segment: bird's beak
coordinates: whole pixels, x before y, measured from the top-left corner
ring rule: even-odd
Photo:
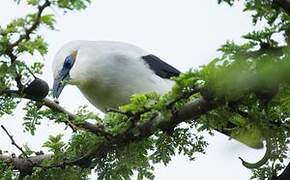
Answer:
[[[53,88],[53,96],[54,98],[58,98],[60,95],[63,89],[67,82],[65,81],[69,79],[69,73],[70,69],[63,68],[60,73],[58,77],[54,79]]]

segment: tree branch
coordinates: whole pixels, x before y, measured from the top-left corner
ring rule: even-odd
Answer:
[[[52,158],[50,157],[52,156],[47,154],[34,156],[27,158],[29,159],[24,158],[16,157],[9,156],[0,154],[0,161],[2,161],[7,164],[7,165],[12,167],[13,169],[18,170],[21,172],[24,172],[31,173],[33,168],[35,166],[41,164],[41,161],[42,163],[44,159],[45,160]],[[32,162],[34,166],[33,166],[32,166],[31,162]]]
[[[91,164],[93,159],[103,157],[103,155],[113,150],[113,149],[120,148],[130,143],[139,141],[143,139],[152,135],[158,128],[173,127],[177,126],[179,123],[191,120],[192,119],[196,119],[202,115],[213,109],[219,104],[211,102],[201,98],[185,105],[181,109],[177,110],[173,118],[169,121],[165,119],[156,118],[150,121],[143,124],[140,124],[136,127],[140,130],[140,134],[136,136],[131,129],[119,135],[106,139],[97,147],[88,152],[81,157],[75,160],[61,162],[47,166],[43,166],[43,168],[62,167],[69,165],[76,165],[82,167],[89,167]],[[34,166],[38,165],[45,159],[51,159],[52,155],[40,155],[28,158],[30,159],[33,158],[34,165],[28,162],[28,159],[13,159],[13,169],[19,170],[26,169],[30,169]],[[45,100],[46,104],[50,107],[62,112],[67,112],[71,117],[75,118],[75,115],[71,114],[55,103],[46,99]],[[6,157],[4,159],[12,160],[6,156]],[[99,132],[99,128],[95,130]],[[94,125],[92,129],[96,128]],[[90,125],[85,127],[90,127]]]
[[[29,158],[29,157],[26,153],[22,148],[22,147],[19,146],[15,141],[12,135],[10,135],[7,129],[2,125],[1,126],[1,127],[5,132],[10,139],[11,140],[11,144],[15,146],[18,150],[20,150],[25,157],[28,161],[29,162],[30,162],[32,166],[33,164],[33,163]]]
[[[8,96],[19,95],[19,91],[15,90],[6,89],[2,90],[0,88],[0,96]]]
[[[151,120],[143,124],[140,124],[136,126],[140,131],[139,135],[135,135],[134,130],[129,130],[119,135],[112,137],[108,140],[106,140],[95,149],[88,152],[80,158],[73,161],[67,162],[62,162],[64,163],[57,166],[62,168],[63,164],[70,165],[77,165],[83,167],[89,167],[93,159],[97,159],[101,158],[105,154],[115,149],[123,147],[133,142],[137,142],[146,138],[153,134],[159,129],[171,127],[175,127],[182,122],[185,122],[193,119],[195,120],[202,115],[217,107],[217,103],[207,101],[202,98],[198,99],[194,101],[183,106],[183,107],[176,111],[176,113],[173,118],[169,122],[168,119],[163,119],[158,117]]]
[[[183,122],[187,122],[191,120],[197,120],[199,117],[216,108],[224,105],[224,102],[218,102],[205,100],[204,98],[199,98],[191,102],[178,109],[174,109],[172,119],[170,120],[157,117],[145,123],[136,125],[140,132],[138,136],[130,129],[123,133],[105,140],[94,149],[91,150],[79,158],[74,160],[60,162],[46,166],[40,166],[41,162],[46,159],[46,160],[50,159],[54,155],[40,155],[32,157],[29,157],[29,160],[25,159],[13,158],[5,156],[0,156],[0,160],[3,159],[7,162],[11,162],[13,169],[20,170],[18,171],[31,169],[35,166],[41,167],[45,169],[49,168],[58,167],[62,167],[74,165],[79,166],[83,168],[87,168],[91,166],[93,160],[102,158],[106,154],[115,149],[121,148],[133,142],[137,142],[146,138],[150,136],[155,133],[159,129],[163,129],[175,127],[179,124]],[[68,114],[72,118],[77,117],[52,101],[45,99],[44,100],[45,105],[57,111],[62,112]],[[279,176],[277,180],[283,180],[289,178],[289,164],[284,172]],[[93,125],[91,132],[99,132],[99,127],[97,128]],[[86,128],[90,127],[92,124],[88,123],[88,126],[85,125]],[[30,159],[34,163],[34,165],[28,162]]]
[[[98,135],[102,135],[106,137],[110,136],[110,133],[109,133],[104,130],[104,126],[100,124],[93,124],[89,122],[85,121],[84,121],[80,123],[74,123],[73,121],[76,117],[76,115],[68,111],[58,104],[53,101],[48,99],[49,98],[46,98],[41,101],[39,101],[49,108],[57,112],[60,112],[65,114],[68,115],[69,121],[68,119],[66,123],[74,129],[83,129]],[[13,96],[21,98],[26,98],[27,99],[32,100],[32,99],[25,97],[23,97],[22,93],[18,90],[17,90],[3,89],[5,90],[0,90],[0,96]]]
[[[75,123],[73,123],[73,121],[77,116],[74,114],[68,111],[62,107],[58,104],[53,101],[46,98],[44,99],[43,100],[43,104],[53,110],[58,111],[56,112],[61,112],[68,115],[69,119],[72,120],[70,123],[77,127],[83,128],[84,129],[95,134],[106,136],[110,136],[110,133],[109,133],[104,130],[104,126],[100,124],[93,124],[89,122],[85,121],[77,124]]]

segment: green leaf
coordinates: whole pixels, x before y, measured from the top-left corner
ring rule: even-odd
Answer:
[[[63,135],[61,134],[54,136],[49,136],[48,141],[46,141],[43,145],[43,147],[45,147],[49,148],[49,151],[51,151],[55,153],[56,154],[57,154],[63,151],[65,149],[63,149],[65,145],[65,144],[62,140]]]
[[[47,26],[51,29],[53,30],[54,28],[55,30],[54,25],[56,22],[56,21],[53,14],[49,14],[41,16],[41,22]]]
[[[30,5],[34,5],[32,6],[38,5],[40,0],[27,0],[27,3]]]

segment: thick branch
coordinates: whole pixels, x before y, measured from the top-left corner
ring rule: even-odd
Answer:
[[[112,137],[108,140],[104,140],[102,144],[88,152],[84,155],[78,159],[70,161],[62,162],[50,166],[46,166],[45,168],[54,167],[62,167],[68,165],[77,165],[81,167],[89,167],[93,159],[100,158],[105,154],[116,148],[120,148],[130,143],[138,141],[150,136],[159,128],[174,127],[180,123],[186,121],[197,118],[211,110],[217,106],[217,104],[207,101],[201,98],[187,104],[175,112],[174,118],[172,120],[155,118],[153,120],[138,126],[140,133],[138,136],[134,135],[134,132],[130,130],[124,133],[114,137]],[[32,167],[31,163],[26,159],[21,159],[13,159],[13,169],[20,170],[27,169],[31,169]],[[65,112],[67,111],[55,103],[46,99],[44,101],[48,107],[51,107],[58,111]],[[51,158],[51,155],[43,155],[39,156],[33,156],[34,166],[39,165],[42,161],[42,160]],[[75,115],[67,112],[71,117],[75,118]],[[6,156],[5,159],[12,160]],[[90,127],[91,125],[85,126]],[[96,129],[98,132],[100,130]],[[91,128],[95,129],[96,127]],[[32,157],[28,158],[31,159]]]
[[[110,138],[110,141],[106,140],[95,149],[88,152],[84,155],[78,159],[72,161],[66,162],[59,162],[58,164],[54,164],[50,166],[46,166],[45,168],[58,167],[63,167],[67,165],[76,165],[82,167],[89,167],[93,159],[97,159],[101,158],[105,154],[116,148],[120,148],[130,143],[138,141],[148,137],[154,133],[157,128],[176,127],[179,123],[194,119],[195,120],[202,115],[219,106],[223,105],[223,103],[211,102],[206,100],[202,98],[199,98],[190,103],[187,104],[178,110],[175,111],[174,116],[171,121],[164,119],[160,119],[156,118],[146,123],[139,125],[140,135],[136,136],[130,131],[124,133],[118,136]],[[50,159],[52,155],[40,155],[28,158],[30,159],[14,158],[8,156],[0,155],[0,159],[10,165],[15,169],[21,171],[28,171],[28,172],[32,169],[31,160],[34,164],[34,166],[38,165],[44,160]],[[75,119],[75,115],[71,114],[55,103],[46,99],[45,101],[48,107],[53,107],[58,111],[65,112]],[[285,180],[289,178],[290,174],[289,164],[284,172],[274,180]]]
[[[159,129],[164,129],[171,128],[175,127],[182,122],[185,122],[193,119],[195,120],[202,115],[217,107],[219,105],[223,105],[217,103],[206,101],[203,97],[185,105],[181,108],[179,110],[175,110],[174,117],[169,121],[168,119],[164,119],[157,117],[143,124],[136,125],[140,132],[139,136],[135,134],[134,131],[129,130],[117,136],[112,137],[108,140],[106,140],[95,149],[90,151],[80,158],[76,160],[68,162],[64,162],[64,164],[69,165],[75,165],[89,167],[91,163],[94,158],[98,159],[114,149],[120,148],[129,144],[130,143],[139,141],[148,137],[155,133]],[[59,168],[64,165],[59,164]]]
[[[28,172],[26,173],[32,172],[32,171],[33,165],[32,167],[31,161],[34,165],[38,165],[41,164],[42,161],[51,158],[51,155],[39,155],[31,157],[30,156],[27,160],[26,158],[14,157],[0,154],[0,161],[2,161],[8,165],[9,165],[14,169],[18,170],[21,172]]]

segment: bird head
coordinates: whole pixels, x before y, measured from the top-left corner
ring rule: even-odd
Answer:
[[[57,54],[54,60],[53,65],[53,73],[54,77],[53,88],[53,96],[54,98],[58,98],[60,95],[64,87],[70,80],[70,72],[75,63],[76,58],[77,54],[77,50],[69,50],[69,52],[65,51],[66,52],[61,51]]]

